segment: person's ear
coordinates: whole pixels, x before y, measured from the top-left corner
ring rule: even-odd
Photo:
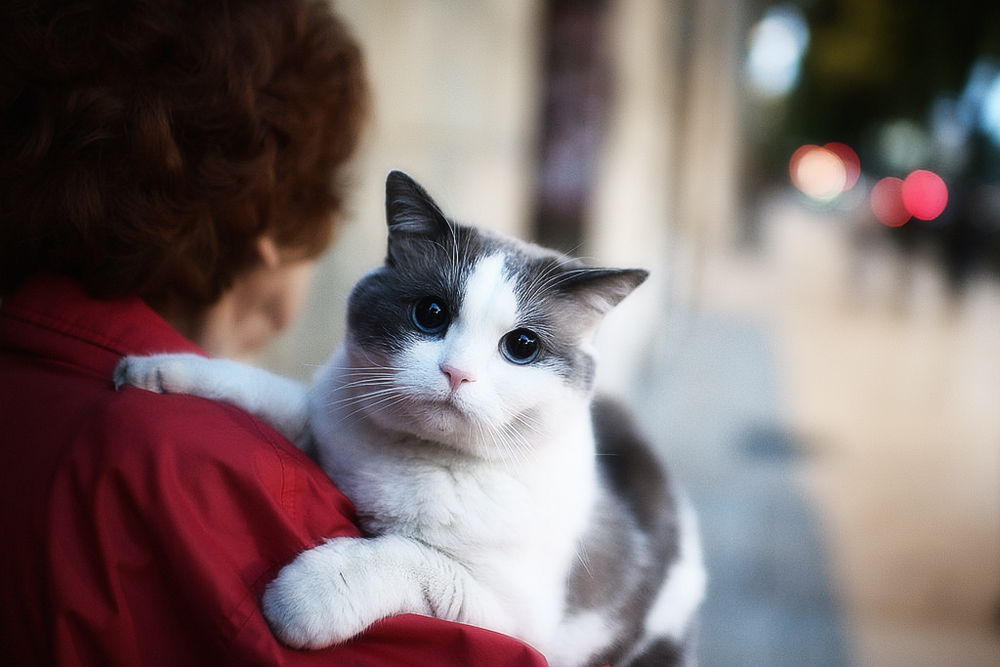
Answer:
[[[257,251],[263,266],[268,269],[276,269],[281,263],[281,254],[275,241],[270,235],[263,235],[257,239]]]

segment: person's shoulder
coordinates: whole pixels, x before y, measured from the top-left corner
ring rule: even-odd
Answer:
[[[267,424],[238,408],[224,403],[187,395],[159,394],[129,387],[107,395],[95,405],[80,433],[85,449],[100,453],[102,470],[113,470],[125,480],[151,482],[159,490],[167,489],[200,497],[217,497],[223,493],[253,501],[271,503],[291,514],[294,521],[311,521],[310,516],[324,512],[353,517],[353,507],[314,462]]]
[[[248,452],[259,450],[281,458],[291,455],[295,459],[296,449],[268,425],[236,407],[220,402],[187,395],[155,393],[131,387],[125,387],[97,403],[89,416],[92,427],[111,445],[121,445],[124,456],[133,453],[151,453],[206,457],[245,457]],[[148,446],[153,452],[143,452]]]

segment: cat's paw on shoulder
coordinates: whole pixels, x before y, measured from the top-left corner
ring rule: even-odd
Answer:
[[[178,354],[158,354],[146,356],[126,356],[116,366],[113,375],[114,389],[119,390],[125,386],[131,386],[158,393],[184,393],[189,383],[185,380],[190,359],[198,355]]]

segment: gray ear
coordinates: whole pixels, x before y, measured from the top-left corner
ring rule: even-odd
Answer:
[[[626,297],[648,277],[649,272],[642,269],[579,268],[569,271],[559,285],[560,290],[582,301],[600,314],[604,314]]]
[[[421,186],[409,176],[401,171],[393,170],[388,174],[386,182],[386,216],[390,237],[407,234],[432,237],[448,232],[449,224],[439,207]]]

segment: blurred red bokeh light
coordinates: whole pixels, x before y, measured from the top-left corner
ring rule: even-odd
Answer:
[[[904,180],[893,177],[886,177],[876,183],[871,192],[871,207],[877,219],[888,227],[898,227],[904,224],[910,219],[911,215],[904,204],[902,194]]]
[[[935,219],[944,211],[948,200],[948,192],[946,184],[941,177],[934,173],[926,170],[918,170],[913,172],[903,181],[901,193],[903,204],[908,212],[915,218],[926,221]]]
[[[871,190],[871,207],[877,219],[884,224],[891,227],[897,227],[906,223],[911,217],[926,221],[932,220],[941,215],[947,205],[948,197],[947,187],[943,179],[935,173],[925,170],[916,170],[908,175],[905,180],[893,177],[882,178]]]

